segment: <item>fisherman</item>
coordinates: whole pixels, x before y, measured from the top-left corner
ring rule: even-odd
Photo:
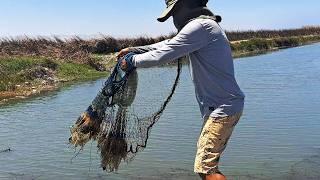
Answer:
[[[203,120],[203,125],[197,146],[197,150],[194,167],[194,171],[200,175],[203,180],[222,180],[227,178],[219,171],[218,165],[221,155],[225,149],[228,141],[232,133],[242,114],[245,96],[239,87],[235,79],[233,59],[229,42],[224,32],[218,24],[221,20],[221,16],[215,16],[207,7],[208,0],[166,0],[167,7],[163,13],[157,20],[163,22],[172,16],[174,24],[178,31],[177,35],[171,39],[150,45],[138,47],[131,47],[124,49],[119,52],[118,57],[124,57],[122,63],[122,69],[127,70],[131,70],[135,68],[145,68],[164,64],[172,61],[184,56],[187,56],[190,62],[190,70],[195,89],[196,98],[199,104]]]

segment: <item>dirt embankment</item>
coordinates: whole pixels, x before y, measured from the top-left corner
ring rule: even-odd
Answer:
[[[114,53],[109,55],[95,56],[96,61],[94,65],[90,65],[67,62],[59,62],[57,61],[39,58],[22,57],[0,58],[0,104],[4,104],[11,100],[20,99],[24,99],[31,96],[35,96],[45,92],[55,90],[57,89],[67,82],[88,80],[95,79],[102,77],[106,77],[112,67],[113,67],[115,57]]]
[[[19,78],[19,76],[24,76],[29,81],[20,82],[16,84],[12,84],[9,80],[8,84],[9,82],[11,87],[4,91],[0,91],[0,104],[8,101],[11,99],[23,99],[30,96],[39,94],[45,91],[55,90],[59,85],[61,81],[57,76],[56,72],[53,70],[46,67],[38,66],[34,67],[31,67],[33,68],[23,70],[16,74]]]

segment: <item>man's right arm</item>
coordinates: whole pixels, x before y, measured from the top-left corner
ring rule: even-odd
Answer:
[[[154,44],[143,46],[134,47],[130,47],[129,50],[131,52],[133,52],[137,54],[140,54],[155,50],[160,48],[164,46],[165,46],[165,44],[170,40],[168,39]]]
[[[118,58],[122,57],[131,52],[135,53],[136,54],[141,54],[151,51],[156,50],[166,45],[166,43],[170,40],[168,39],[166,40],[164,40],[160,42],[153,44],[144,46],[130,47],[123,49],[119,52],[117,56]]]

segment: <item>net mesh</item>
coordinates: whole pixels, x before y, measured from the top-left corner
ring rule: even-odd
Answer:
[[[101,156],[101,167],[105,170],[111,172],[117,170],[122,162],[130,162],[134,158],[136,154],[142,151],[147,145],[151,130],[154,125],[159,119],[170,101],[174,93],[179,81],[181,70],[181,65],[180,60],[175,64],[167,65],[163,67],[159,67],[148,69],[138,69],[129,74],[126,80],[117,91],[116,93],[110,96],[105,93],[108,83],[106,83],[102,90],[98,94],[89,107],[78,119],[75,124],[71,129],[70,143],[76,147],[80,146],[82,148],[91,140],[97,141],[97,145]],[[120,73],[113,79],[116,80],[124,75]]]

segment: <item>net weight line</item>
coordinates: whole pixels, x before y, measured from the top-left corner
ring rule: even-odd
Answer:
[[[146,148],[147,143],[149,138],[150,131],[153,126],[160,118],[162,114],[171,100],[179,82],[181,73],[181,69],[182,65],[179,59],[178,61],[177,74],[173,85],[171,89],[170,93],[164,102],[161,107],[154,115],[149,118],[152,119],[151,124],[148,126],[147,131],[145,142],[144,141],[143,145],[138,145],[135,151],[134,152],[131,145],[130,150],[131,151],[127,151],[133,153],[137,153],[139,147],[142,148]],[[147,117],[146,119],[148,119]],[[142,121],[144,121],[143,119]]]

